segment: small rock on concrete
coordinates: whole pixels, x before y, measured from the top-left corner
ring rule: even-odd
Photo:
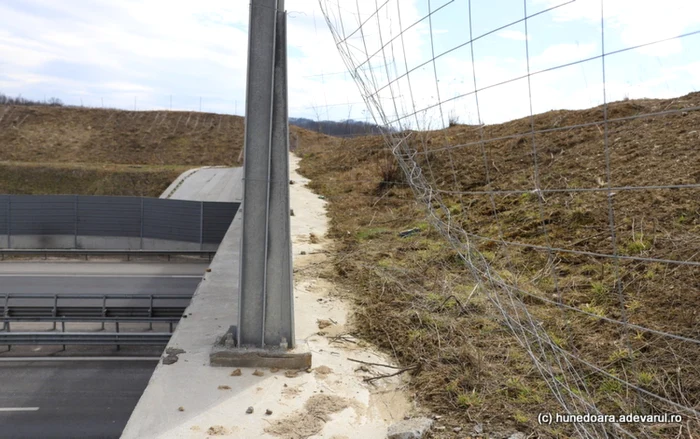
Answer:
[[[289,370],[285,372],[285,376],[288,378],[294,378],[298,376],[298,371],[294,370]]]
[[[269,409],[267,409],[265,413],[267,415],[272,415],[273,412]]]
[[[179,406],[181,407],[178,407],[178,411],[183,412],[185,410],[183,406]]]
[[[230,386],[226,385],[219,385],[218,388],[220,390],[230,390],[231,388]]]
[[[166,350],[166,354],[171,355],[177,355],[185,353],[186,351],[182,349],[178,348],[167,348]]]
[[[295,216],[293,209],[290,209],[290,216]]]
[[[233,370],[230,375],[231,376],[241,376],[242,374],[242,372],[240,368]]]
[[[178,357],[175,355],[169,355],[165,357],[164,356],[162,363],[165,365],[169,365],[173,364],[178,361]]]
[[[254,376],[260,376],[258,377],[264,376],[264,372],[261,371],[256,369],[253,373]]]
[[[254,411],[254,409],[251,405],[246,411],[247,414],[252,414]]]
[[[432,426],[434,421],[431,419],[422,417],[420,418],[414,418],[398,422],[390,426],[388,430],[388,439],[420,439],[424,438]]]

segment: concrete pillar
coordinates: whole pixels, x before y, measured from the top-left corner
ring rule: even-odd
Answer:
[[[286,25],[283,0],[252,0],[250,12],[244,162],[244,190],[240,277],[239,314],[236,339],[238,347],[279,348],[292,348],[294,344],[290,225],[289,227],[289,195],[286,49]]]

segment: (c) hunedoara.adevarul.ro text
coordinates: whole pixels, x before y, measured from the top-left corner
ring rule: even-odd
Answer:
[[[540,425],[544,424],[549,425],[559,423],[681,423],[683,420],[681,415],[668,413],[651,415],[627,414],[616,415],[596,414],[540,413],[538,416],[538,422]]]

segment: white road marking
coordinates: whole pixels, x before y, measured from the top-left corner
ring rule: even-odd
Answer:
[[[102,362],[109,361],[159,361],[161,357],[0,357],[0,362],[59,362],[82,361],[98,361]]]
[[[38,411],[40,407],[16,407],[14,408],[0,408],[0,412],[11,412],[30,411]]]

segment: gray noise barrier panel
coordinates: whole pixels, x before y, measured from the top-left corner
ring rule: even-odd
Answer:
[[[89,236],[145,238],[212,244],[221,243],[241,203],[219,202],[207,202],[138,197],[58,195],[0,195],[0,242],[10,243],[9,238],[15,236],[75,236]]]

